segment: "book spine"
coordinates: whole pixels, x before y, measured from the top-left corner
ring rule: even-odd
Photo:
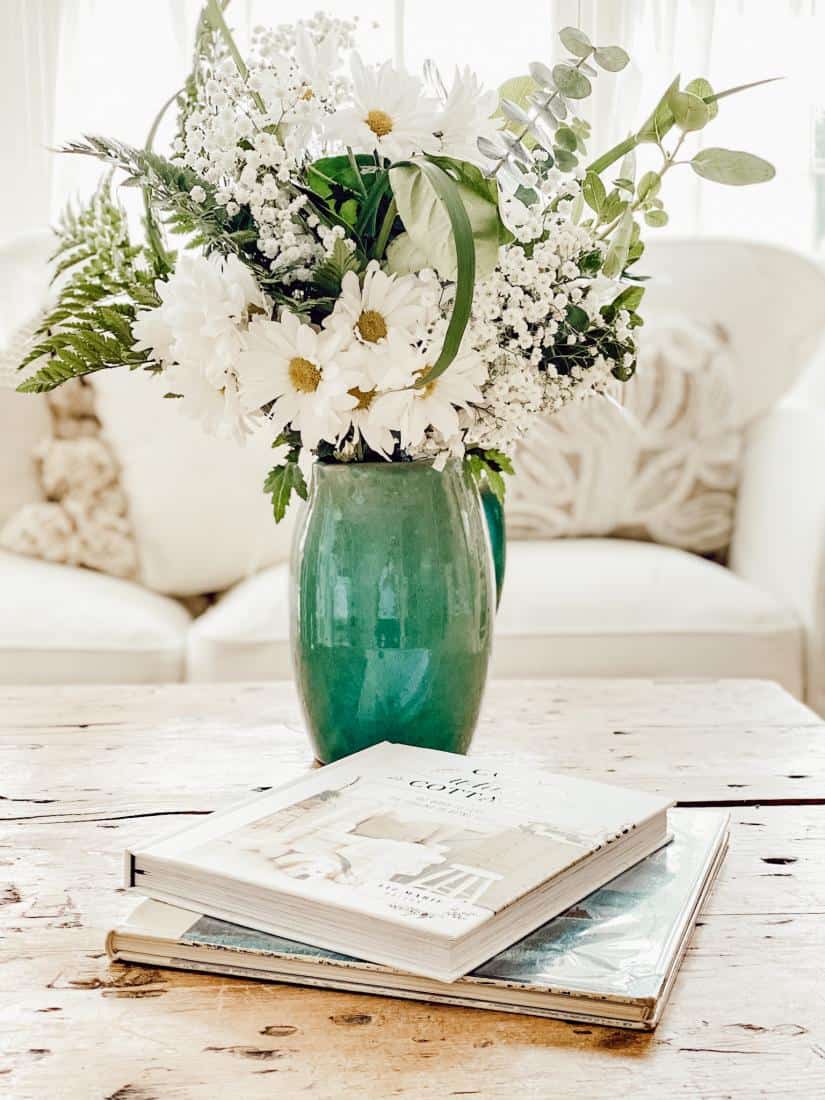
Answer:
[[[135,857],[133,852],[127,849],[124,853],[124,871],[123,878],[124,886],[128,889],[133,888],[135,884]]]

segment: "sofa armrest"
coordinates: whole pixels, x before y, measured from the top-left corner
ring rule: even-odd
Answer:
[[[825,409],[790,404],[777,407],[750,427],[746,443],[729,565],[733,572],[762,589],[772,593],[797,614],[805,633],[805,700],[817,711],[825,714]]]

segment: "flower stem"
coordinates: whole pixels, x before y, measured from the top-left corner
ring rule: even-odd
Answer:
[[[223,39],[240,75],[245,82],[248,78],[249,71],[225,20],[221,6],[218,0],[208,0],[206,10],[207,16],[214,29],[220,33]],[[264,114],[267,108],[258,92],[251,91],[252,98],[259,110]]]

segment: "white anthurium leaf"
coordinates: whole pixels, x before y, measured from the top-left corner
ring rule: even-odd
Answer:
[[[413,246],[425,261],[418,260],[416,268],[431,266],[443,279],[454,280],[456,275],[456,259],[450,220],[444,205],[422,172],[410,167],[391,168],[390,179],[399,214],[410,242],[402,247],[398,262],[409,257]],[[482,194],[481,190],[459,182],[456,186],[470,222],[475,246],[477,279],[482,279],[491,273],[497,264],[501,224],[497,203]],[[491,183],[493,193],[496,186]]]
[[[770,162],[747,152],[718,148],[706,148],[697,153],[690,162],[693,171],[704,179],[732,186],[746,186],[771,180],[775,175],[775,168]]]
[[[547,89],[554,90],[556,85],[551,71],[548,66],[541,62],[531,62],[528,67],[530,74],[538,84]]]
[[[405,232],[398,235],[388,246],[386,252],[386,260],[388,271],[392,274],[399,275],[416,274],[428,266],[428,258],[413,242],[409,234]]]

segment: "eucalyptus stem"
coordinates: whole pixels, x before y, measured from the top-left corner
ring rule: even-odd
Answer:
[[[559,90],[557,89],[546,98],[541,109],[547,109],[560,94]],[[522,129],[515,137],[515,142],[521,142],[528,133],[530,129],[530,124],[526,124]],[[496,175],[502,166],[507,161],[508,154],[505,154],[496,164],[492,170],[492,176]],[[581,57],[572,68],[578,71],[586,60],[586,57]]]
[[[663,156],[663,163],[658,173],[660,181],[669,169],[678,163],[675,159],[688,133],[683,131],[672,151],[668,153],[660,142],[656,143]],[[598,236],[597,240],[605,240],[619,224],[627,210],[626,207]],[[640,195],[628,206],[632,213],[637,211],[644,200]]]
[[[373,258],[381,260],[386,248],[391,230],[397,214],[397,205],[394,196],[390,202],[384,216],[375,244],[373,251]]]

